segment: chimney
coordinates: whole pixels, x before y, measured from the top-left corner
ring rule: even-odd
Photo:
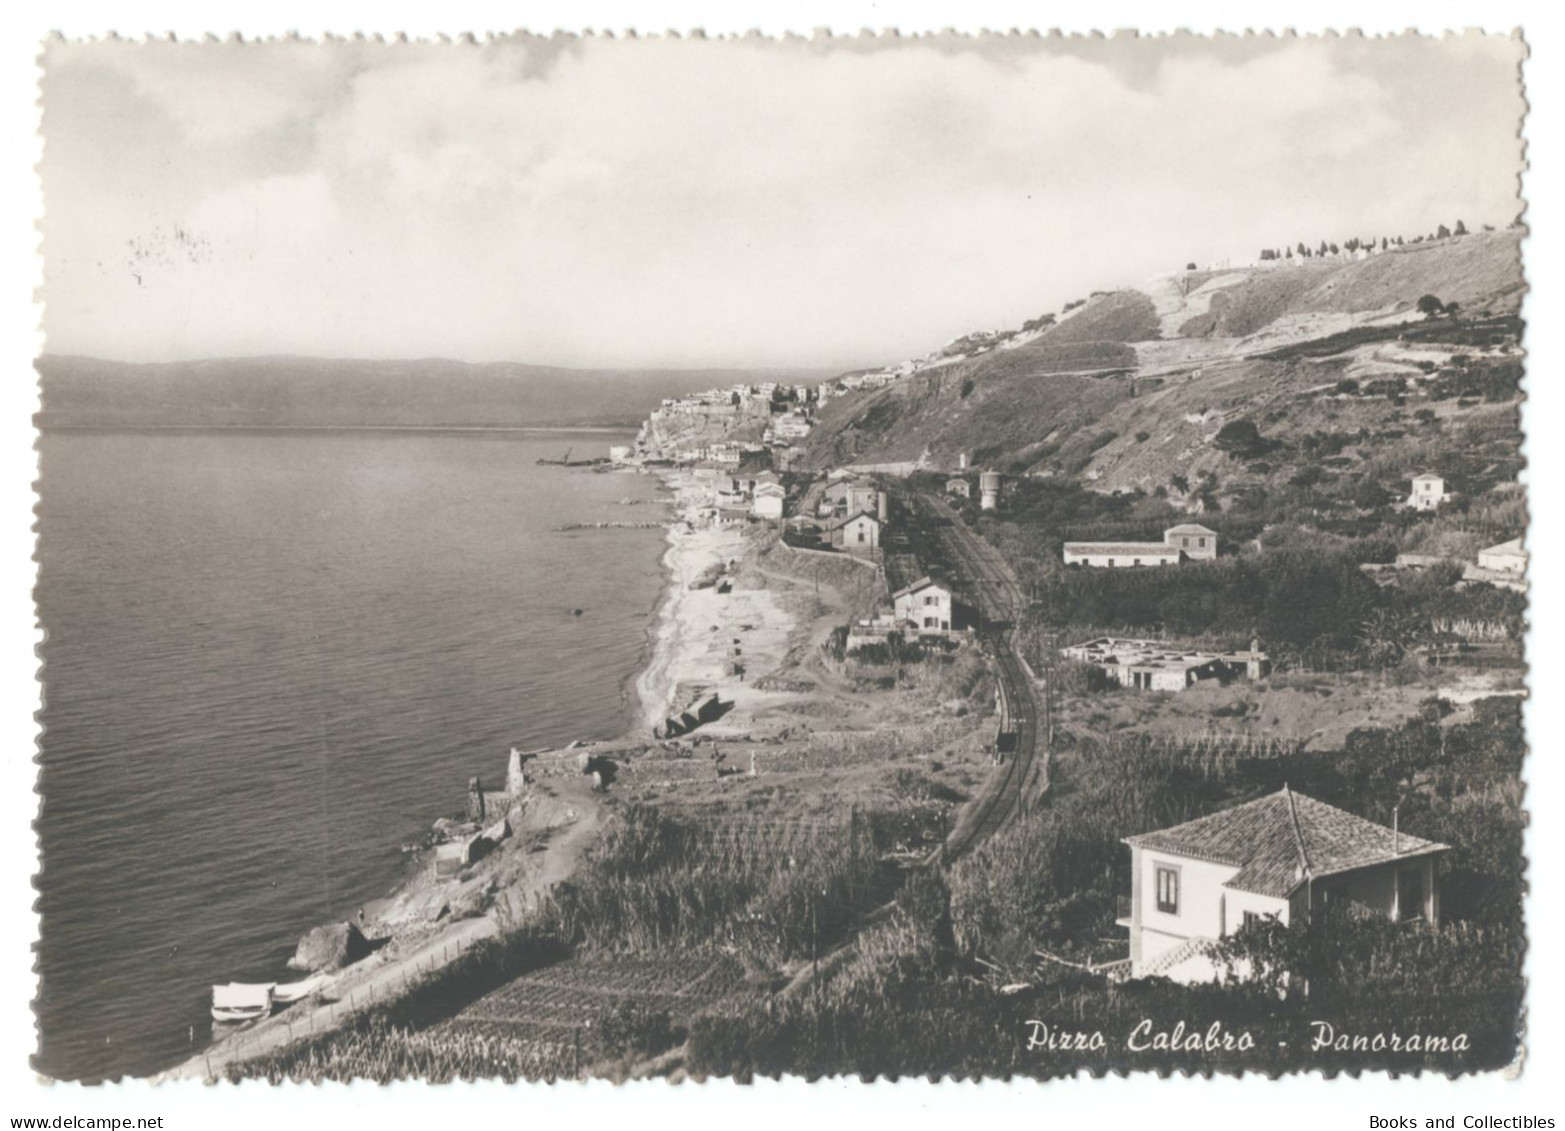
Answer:
[[[878,518],[883,523],[887,520],[888,514],[888,493],[881,490],[878,494]]]

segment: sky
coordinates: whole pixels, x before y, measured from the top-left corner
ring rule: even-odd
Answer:
[[[1438,223],[1505,226],[1518,215],[1521,41],[1472,34],[1440,38],[1222,36],[759,39],[516,37],[478,42],[49,42],[42,57],[44,322],[48,352],[145,361],[280,354],[373,358],[440,357],[592,367],[784,366],[846,368],[914,357],[972,330],[1007,328],[1084,296],[1199,262],[1253,259],[1261,247],[1432,231]]]

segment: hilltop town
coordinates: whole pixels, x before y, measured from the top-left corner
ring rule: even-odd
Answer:
[[[1013,331],[972,333],[921,358],[821,382],[737,384],[665,399],[603,470],[662,475],[673,497],[664,597],[633,734],[563,750],[510,751],[504,782],[472,782],[464,810],[437,829],[422,887],[380,923],[388,954],[424,955],[429,986],[379,1014],[392,1035],[351,1011],[301,1050],[283,1042],[218,1058],[233,1075],[349,1074],[370,1056],[458,1075],[478,1058],[511,1075],[571,1075],[584,1061],[623,1075],[896,1070],[1056,1073],[1110,1066],[1108,1056],[1018,1062],[1014,1035],[1043,1000],[1114,1023],[1218,1015],[1244,1019],[1272,1042],[1250,1069],[1331,1068],[1349,1062],[1287,1050],[1305,1003],[1282,992],[1310,953],[1311,1010],[1329,1009],[1343,1032],[1416,1009],[1426,1031],[1464,1025],[1460,1048],[1417,1041],[1376,1064],[1457,1070],[1510,1063],[1520,994],[1520,727],[1527,576],[1520,422],[1519,233],[1464,230],[1426,238],[1288,244],[1248,265],[1189,266],[1139,287],[1099,293]],[[460,963],[435,964],[428,939],[454,918],[488,940]],[[1151,1067],[1189,1067],[1175,1041]]]

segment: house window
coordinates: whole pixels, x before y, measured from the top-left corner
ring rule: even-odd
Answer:
[[[1175,868],[1158,866],[1155,871],[1156,907],[1159,912],[1175,915],[1179,914],[1179,871]]]
[[[860,544],[864,543],[865,539],[865,531],[860,527],[857,532],[857,539]]]
[[[1243,911],[1242,929],[1248,929],[1259,924],[1262,920],[1263,916],[1259,913],[1252,911]]]
[[[1201,536],[1198,540],[1198,544],[1199,548],[1206,548],[1206,538]]]

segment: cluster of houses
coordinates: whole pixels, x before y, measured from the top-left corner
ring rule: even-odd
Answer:
[[[1162,542],[1066,542],[1063,548],[1063,559],[1066,565],[1081,565],[1098,568],[1127,568],[1175,565],[1185,561],[1207,561],[1217,557],[1217,533],[1199,524],[1180,524],[1165,530]]]
[[[757,472],[736,472],[714,462],[704,462],[693,467],[694,480],[706,491],[707,505],[702,509],[707,521],[716,526],[738,525],[751,518],[779,523],[783,517],[787,491],[777,473],[769,470]]]
[[[1270,659],[1253,640],[1249,651],[1214,652],[1179,648],[1169,643],[1138,639],[1102,637],[1062,648],[1061,655],[1093,666],[1107,683],[1130,689],[1156,691],[1182,691],[1208,679],[1230,680],[1235,678],[1262,679],[1271,672]]]

